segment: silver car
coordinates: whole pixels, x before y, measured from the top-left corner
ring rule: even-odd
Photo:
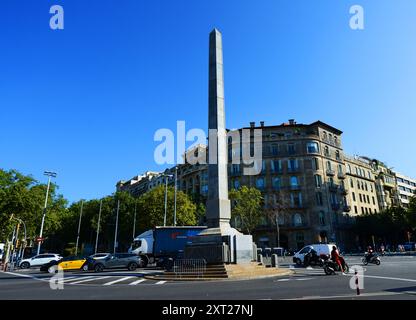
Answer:
[[[117,253],[115,254],[111,254],[106,257],[99,259],[93,259],[93,262],[89,265],[89,269],[97,272],[101,272],[105,269],[113,269],[126,268],[130,271],[133,271],[142,266],[142,261],[140,257],[135,254],[121,253]]]

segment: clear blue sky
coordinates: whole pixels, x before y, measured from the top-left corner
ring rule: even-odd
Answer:
[[[245,127],[250,122],[264,120],[268,124],[279,124],[292,117],[303,124],[321,120],[342,130],[344,150],[350,154],[361,154],[378,158],[405,174],[416,177],[415,159],[416,155],[414,127],[416,116],[416,0],[317,0],[313,1],[275,0],[250,1],[236,0],[122,0],[36,0],[2,0],[0,4],[0,167],[6,169],[15,168],[42,181],[47,180],[42,174],[44,170],[55,170],[58,174],[56,181],[65,197],[71,201],[100,197],[114,192],[116,182],[148,170],[162,170],[154,162],[153,153],[157,143],[153,141],[154,132],[160,128],[176,129],[176,120],[185,120],[188,128],[207,128],[208,33],[216,26],[223,34],[227,128]],[[363,5],[365,12],[365,31],[354,31],[349,28],[349,7],[354,4]],[[65,30],[52,31],[49,27],[49,7],[54,4],[62,5],[65,11]]]

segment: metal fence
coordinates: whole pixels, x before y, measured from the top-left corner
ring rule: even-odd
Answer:
[[[188,276],[193,275],[191,276],[203,277],[203,276],[206,271],[206,260],[204,259],[178,259],[174,261],[173,271],[175,274],[175,276],[179,278]]]

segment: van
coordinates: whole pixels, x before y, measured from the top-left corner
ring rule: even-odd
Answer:
[[[313,249],[317,252],[318,256],[324,255],[326,256],[330,256],[332,249],[332,247],[336,244],[312,244],[304,247],[293,256],[293,262],[297,264],[298,265],[302,265],[304,262],[304,256],[308,253]]]

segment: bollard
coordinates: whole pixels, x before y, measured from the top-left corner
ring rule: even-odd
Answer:
[[[271,259],[271,266],[277,268],[279,267],[278,262],[278,255],[276,254],[272,254]]]
[[[261,264],[262,266],[263,262],[263,256],[260,254],[258,254],[257,259],[257,263],[258,261],[260,265]]]

